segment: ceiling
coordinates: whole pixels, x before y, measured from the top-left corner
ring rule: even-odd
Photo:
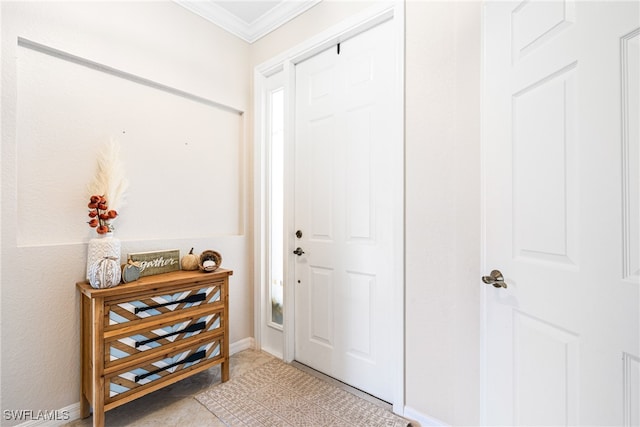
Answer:
[[[173,0],[178,4],[250,43],[255,41],[289,21],[321,1],[322,0],[277,0],[273,1],[263,0]]]

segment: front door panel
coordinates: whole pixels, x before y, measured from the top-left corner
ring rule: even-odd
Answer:
[[[297,360],[388,401],[392,400],[392,349],[389,343],[391,331],[391,303],[394,291],[392,266],[394,239],[402,237],[393,235],[394,213],[402,212],[402,206],[394,206],[396,192],[402,191],[401,165],[402,141],[394,139],[390,125],[395,56],[392,25],[389,21],[342,43],[307,60],[296,66],[296,155],[295,230],[302,230],[302,237],[295,240],[304,253],[294,255],[296,268],[295,356]]]

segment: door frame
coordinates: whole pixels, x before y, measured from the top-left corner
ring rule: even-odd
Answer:
[[[284,141],[285,161],[284,180],[285,184],[284,217],[284,251],[287,256],[294,248],[294,164],[295,106],[295,65],[332,46],[376,26],[381,23],[393,19],[397,55],[395,59],[396,80],[394,90],[394,116],[389,118],[389,123],[402,147],[402,160],[400,182],[404,183],[404,59],[405,45],[404,2],[400,0],[375,5],[326,30],[283,53],[255,67],[254,72],[254,144],[253,148],[254,230],[254,331],[256,347],[261,348],[262,339],[261,335],[267,275],[268,230],[266,221],[268,209],[268,192],[265,186],[269,172],[265,130],[265,112],[266,80],[275,73],[284,72],[285,110]],[[393,204],[402,208],[394,217],[394,234],[399,237],[395,243],[393,264],[394,270],[392,310],[389,317],[394,331],[387,344],[394,350],[394,365],[388,368],[393,371],[393,412],[403,415],[405,398],[405,364],[404,319],[405,307],[404,208],[405,204],[404,187],[402,188]],[[284,336],[283,361],[292,362],[295,356],[294,292],[294,263],[285,255],[284,260],[284,273],[285,279],[283,329]]]
[[[486,185],[489,161],[486,150],[487,139],[486,108],[486,84],[485,80],[486,74],[485,70],[486,56],[486,3],[483,3],[481,12],[480,33],[480,44],[481,48],[480,63],[480,174],[480,263],[479,267],[481,272],[486,271],[486,236],[487,214]],[[480,425],[486,425],[487,415],[486,407],[487,403],[487,348],[486,344],[487,332],[487,308],[486,304],[488,288],[483,286],[480,295],[480,323],[479,364],[480,368],[479,377],[480,386],[479,395],[479,415]]]

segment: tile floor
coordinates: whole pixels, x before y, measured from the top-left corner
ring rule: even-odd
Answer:
[[[108,427],[123,426],[146,427],[168,426],[193,427],[221,427],[225,425],[194,398],[200,392],[220,382],[220,367],[217,366],[157,391],[107,412],[105,424]],[[264,352],[252,350],[245,350],[230,357],[230,377],[234,378],[271,360],[272,356]],[[85,419],[72,421],[65,426],[69,427],[81,427],[92,426],[92,416]]]

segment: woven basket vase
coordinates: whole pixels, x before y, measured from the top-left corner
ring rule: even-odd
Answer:
[[[212,272],[216,270],[220,267],[222,260],[220,253],[212,250],[205,250],[200,254],[199,261],[199,270],[206,272]],[[204,268],[203,263],[208,260],[212,260],[215,264],[213,267]]]

